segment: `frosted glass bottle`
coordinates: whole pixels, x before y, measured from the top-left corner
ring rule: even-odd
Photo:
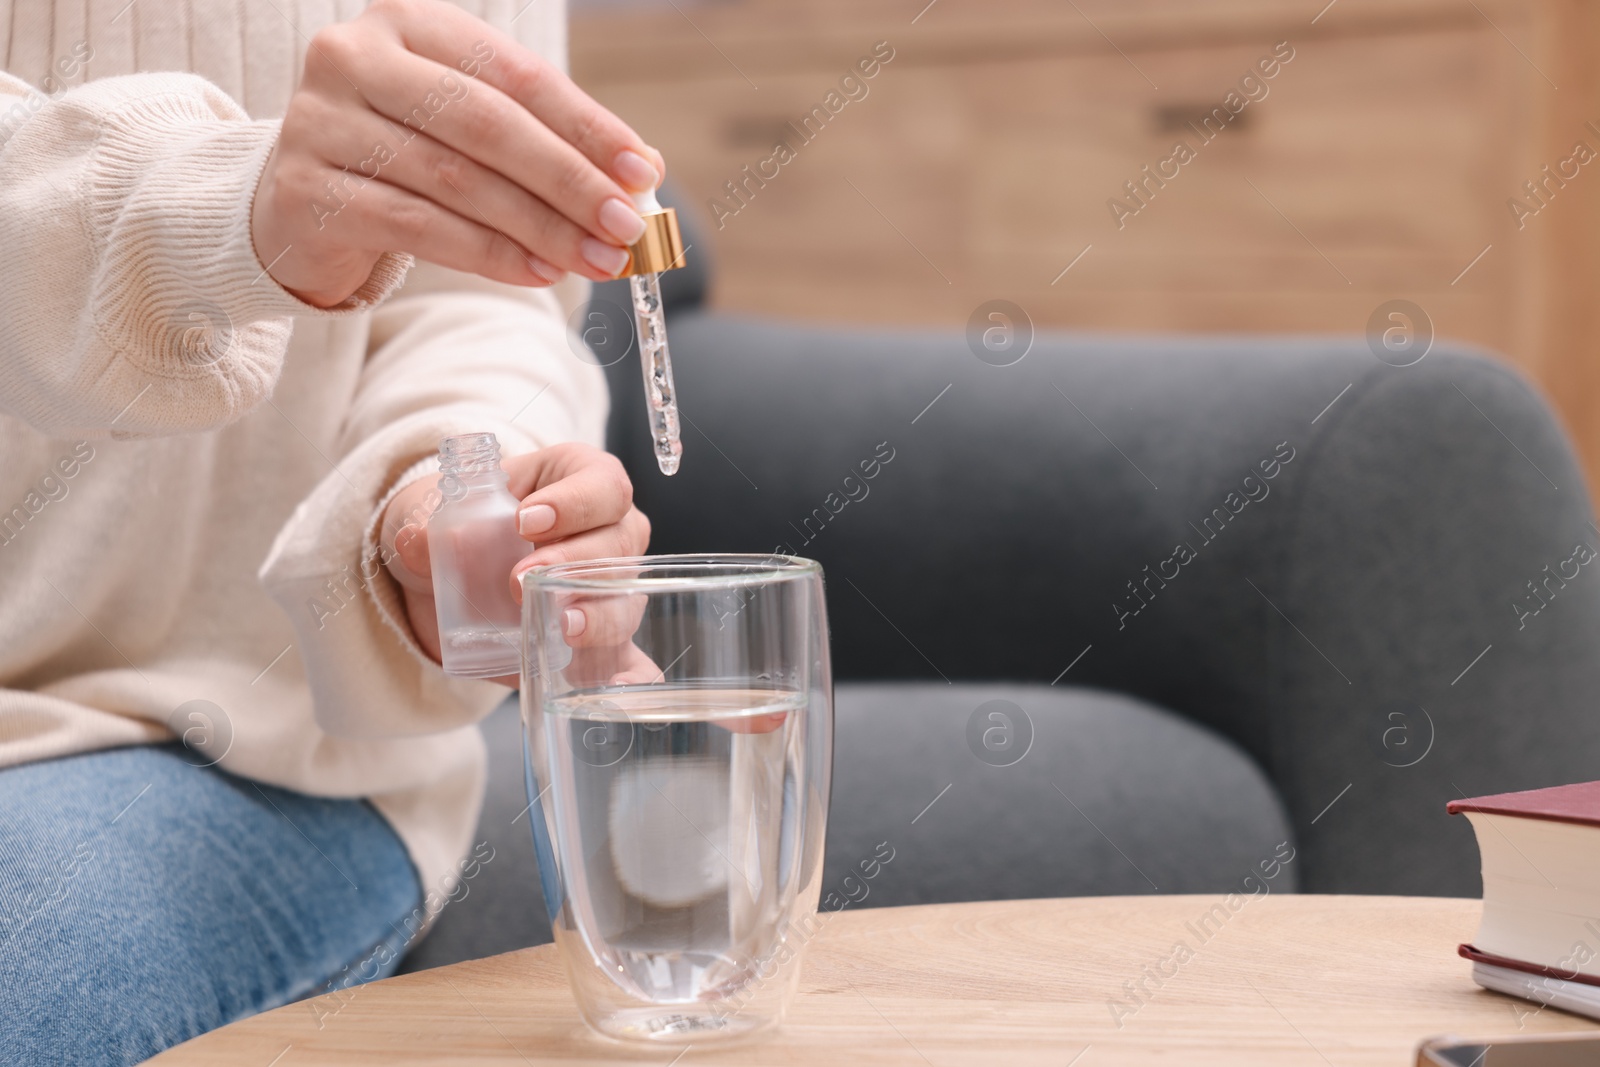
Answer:
[[[429,551],[443,667],[448,674],[484,678],[518,674],[520,670],[520,609],[511,591],[511,570],[535,547],[518,534],[517,517],[520,501],[508,490],[508,476],[501,466],[498,440],[491,432],[445,438],[440,444],[440,491],[444,498],[428,521]]]

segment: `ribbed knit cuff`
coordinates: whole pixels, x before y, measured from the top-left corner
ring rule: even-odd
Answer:
[[[100,134],[89,171],[91,239],[104,250],[94,292],[95,324],[107,344],[145,373],[171,379],[221,378],[239,409],[269,392],[282,364],[288,318],[356,312],[372,307],[401,284],[410,265],[410,256],[385,254],[361,289],[335,309],[317,309],[284,290],[269,274],[251,239],[251,213],[255,190],[278,135],[277,122],[251,122],[214,87],[193,76],[176,76],[159,90],[108,86]]]

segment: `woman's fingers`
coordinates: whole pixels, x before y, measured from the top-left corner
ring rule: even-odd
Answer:
[[[514,595],[520,603],[522,595],[522,574],[535,567],[574,561],[640,555],[648,544],[649,523],[638,509],[630,509],[619,522],[541,546],[517,565],[511,579]],[[576,597],[562,606],[560,623],[563,639],[574,648],[606,648],[629,642],[637,629],[646,605],[643,596],[601,595]]]
[[[535,483],[542,486],[530,493],[525,489],[519,514],[519,532],[526,538],[542,545],[586,531],[620,522],[630,511],[632,503],[632,485],[622,464],[613,456],[595,449],[588,449],[583,453],[545,457],[543,452],[534,455],[543,458],[541,476]],[[648,540],[648,523],[644,524],[642,532],[644,540],[635,550],[619,553],[625,555],[641,553]],[[512,491],[517,492],[525,480],[513,476]]]
[[[566,216],[599,243],[610,245],[616,254],[598,264],[615,276],[625,261],[624,247],[641,237],[645,224],[629,202],[626,190],[537,117],[498,89],[398,47],[376,53],[359,53],[350,58],[367,104],[390,121],[425,134],[506,177]]]
[[[408,591],[431,596],[431,568],[427,523],[437,503],[436,478],[428,477],[412,482],[395,495],[386,508],[379,531],[380,544],[392,548],[385,561],[390,574]]]
[[[500,33],[486,29],[460,9],[450,5],[430,3],[414,17],[404,17],[396,24],[407,48],[438,63],[468,72],[516,102],[626,189],[634,192],[654,188],[664,172],[662,157],[622,121],[579,89],[565,73],[532,51]]]
[[[390,571],[394,574],[396,565],[403,568],[403,578],[427,581],[431,589],[431,560],[429,552],[428,530],[425,523],[414,523],[400,527],[393,536],[394,556],[391,561]]]
[[[358,176],[360,180],[382,180],[437,203],[465,219],[498,230],[524,249],[539,249],[540,255],[529,255],[535,268],[551,282],[560,281],[570,269],[600,281],[609,276],[582,260],[581,246],[586,234],[569,220],[505,177],[425,135],[402,129],[371,114],[358,134],[328,130],[317,145],[331,166]]]
[[[364,184],[326,224],[345,226],[344,237],[357,246],[381,250],[399,247],[440,266],[519,286],[534,287],[550,285],[550,276],[558,273],[555,267],[530,254],[501,232],[460,216],[433,201],[378,179]]]
[[[535,567],[578,561],[641,555],[648,543],[649,524],[642,512],[631,508],[618,522],[553,542],[541,544],[518,564],[511,578],[519,601],[521,597],[521,575]]]
[[[571,661],[561,671],[568,684],[581,687],[603,686],[641,685],[659,682],[662,678],[662,671],[631,641],[619,645],[574,649]],[[627,716],[619,710],[614,713],[615,722],[627,722]]]
[[[509,490],[523,498],[518,529],[538,546],[516,566],[512,578],[514,593],[521,600],[521,575],[536,567],[586,560],[641,555],[649,544],[650,524],[642,512],[632,506],[632,485],[617,458],[586,444],[566,443],[508,459]],[[564,642],[573,649],[573,660],[564,670],[569,680],[583,678],[587,684],[641,684],[659,681],[660,669],[632,643],[647,605],[643,595],[586,593],[571,596],[560,603],[558,625]]]
[[[325,245],[364,251],[362,278],[377,253],[402,249],[445,266],[522,286],[543,286],[561,278],[564,272],[496,228],[466,202],[470,194],[448,186],[453,174],[480,190],[494,179],[490,173],[439,145],[364,110],[346,108],[337,98],[318,93],[297,95],[293,132],[286,125],[279,148],[273,198],[284,212],[307,230],[296,234],[288,255],[310,256],[309,271],[336,258]],[[418,179],[418,169],[429,164],[435,169],[431,182]],[[533,222],[521,231],[533,237],[538,216],[519,212]],[[501,178],[500,185],[525,196]],[[568,245],[578,232],[570,227]]]
[[[626,646],[619,649],[613,664],[615,668],[607,683],[612,686],[657,684],[664,680],[664,672],[655,662],[630,641]]]
[[[664,169],[660,154],[535,53],[443,0],[375,0],[358,18],[321,29],[309,42],[301,85],[288,103],[276,149],[264,169],[251,210],[251,232],[273,278],[313,305],[335,307],[359,288],[381,253],[404,251],[443,265],[516,285],[541,286],[571,270],[597,281],[617,276],[645,226],[628,194],[656,185]]]
[[[642,594],[576,597],[562,607],[560,624],[564,640],[571,647],[603,647],[617,645],[630,641],[638,629],[646,607],[646,599]]]
[[[777,712],[759,715],[734,717],[711,721],[715,724],[733,733],[747,734],[772,732],[784,726],[788,712]]]

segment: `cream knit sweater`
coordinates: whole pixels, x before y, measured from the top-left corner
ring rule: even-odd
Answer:
[[[607,405],[602,374],[570,348],[566,320],[586,292],[579,280],[545,291],[520,290],[388,255],[348,305],[329,314],[304,305],[275,284],[250,243],[250,201],[314,31],[360,12],[355,0],[0,0],[0,249],[0,767],[115,746],[172,741],[174,725],[231,773],[320,796],[369,797],[405,841],[426,891],[441,892],[471,842],[483,791],[484,751],[475,724],[505,693],[490,683],[450,679],[414,645],[397,587],[373,560],[375,523],[386,497],[423,469],[442,435],[489,429],[510,453],[575,439],[599,444]],[[564,62],[565,16],[560,0],[466,0],[465,7],[555,61]],[[108,820],[134,797],[105,797]]]

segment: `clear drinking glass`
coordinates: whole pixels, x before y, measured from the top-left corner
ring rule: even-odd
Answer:
[[[625,1040],[695,1044],[747,1035],[777,1024],[796,987],[802,951],[815,930],[831,775],[832,687],[821,567],[813,561],[774,555],[684,555],[591,561],[536,569],[523,576],[523,713],[531,823],[552,930],[584,1019],[601,1034]]]

